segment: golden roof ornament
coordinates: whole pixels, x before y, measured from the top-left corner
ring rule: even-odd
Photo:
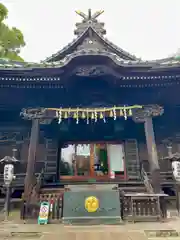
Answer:
[[[83,12],[79,10],[75,11],[75,12],[85,20],[87,21],[91,20],[95,20],[96,19],[103,13],[104,13],[104,10],[102,10],[96,11],[93,15],[91,9],[88,9],[88,14],[86,14]]]
[[[79,23],[76,23],[76,25],[77,29],[74,31],[75,35],[79,35],[83,34],[83,33],[86,29],[90,27],[94,29],[97,33],[102,35],[106,34],[106,32],[104,28],[104,23],[98,21],[97,19],[102,13],[103,15],[104,10],[100,10],[93,13],[91,9],[89,9],[87,14],[79,10],[75,11],[77,15],[79,15],[82,19],[83,20]]]

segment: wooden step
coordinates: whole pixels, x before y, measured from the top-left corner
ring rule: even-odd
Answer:
[[[130,139],[125,141],[125,157],[127,164],[126,163],[127,169],[127,173],[130,179],[131,178],[136,179],[140,178],[140,168],[138,152],[138,147],[137,140],[135,139]]]
[[[40,194],[51,194],[64,193],[65,189],[64,187],[54,187],[46,188],[48,187],[43,187],[42,189],[41,187]]]
[[[71,191],[86,191],[90,190],[88,191],[95,190],[102,191],[116,189],[118,188],[118,185],[116,184],[85,184],[81,185],[68,185],[64,187]]]
[[[146,193],[147,192],[145,186],[132,186],[130,187],[120,187],[119,190],[124,192],[127,193],[133,193],[131,192],[135,193],[133,192],[140,193]]]

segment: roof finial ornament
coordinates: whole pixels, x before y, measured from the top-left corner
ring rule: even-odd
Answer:
[[[77,14],[82,17],[82,18],[86,20],[87,19],[87,15],[81,11],[79,10],[78,10],[74,12],[76,12],[76,14]]]
[[[80,35],[89,27],[93,28],[97,33],[102,35],[106,34],[106,32],[104,28],[104,23],[99,22],[97,19],[104,11],[102,10],[97,11],[94,13],[93,14],[91,9],[88,9],[88,13],[86,15],[84,12],[77,10],[79,11],[75,11],[77,14],[83,18],[82,22],[76,24],[77,29],[75,31],[75,35]]]
[[[92,17],[91,10],[91,9],[88,9],[88,19],[91,20],[91,15]]]
[[[104,10],[98,10],[100,11],[96,11],[93,15],[92,17],[93,19],[97,19],[100,15],[104,13]]]
[[[75,11],[75,12],[85,20],[87,21],[90,20],[94,20],[98,18],[104,11],[105,10],[101,10],[97,11],[93,14],[92,15],[92,10],[90,9],[88,9],[88,15],[83,12],[79,10]]]

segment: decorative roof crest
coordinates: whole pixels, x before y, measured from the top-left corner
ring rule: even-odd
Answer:
[[[90,8],[88,11],[88,14],[85,14],[85,13],[78,10],[79,11],[75,11],[78,15],[82,17],[82,21],[80,23],[76,23],[76,25],[77,29],[74,32],[74,34],[79,36],[80,35],[88,28],[91,27],[99,34],[101,35],[105,35],[106,34],[106,30],[104,28],[104,23],[102,22],[100,22],[96,19],[104,12],[103,10],[97,11],[96,12],[92,14],[92,12]]]

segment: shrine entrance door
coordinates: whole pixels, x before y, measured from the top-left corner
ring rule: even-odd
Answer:
[[[124,157],[121,146],[123,144],[113,144],[108,142],[104,143],[99,142],[97,143],[85,143],[71,144],[67,144],[61,149],[60,164],[60,179],[65,180],[71,179],[82,180],[94,179],[98,180],[107,180],[111,178],[112,172],[117,173],[114,177],[120,178],[124,178],[126,174],[124,162]],[[112,154],[116,154],[113,157]]]

